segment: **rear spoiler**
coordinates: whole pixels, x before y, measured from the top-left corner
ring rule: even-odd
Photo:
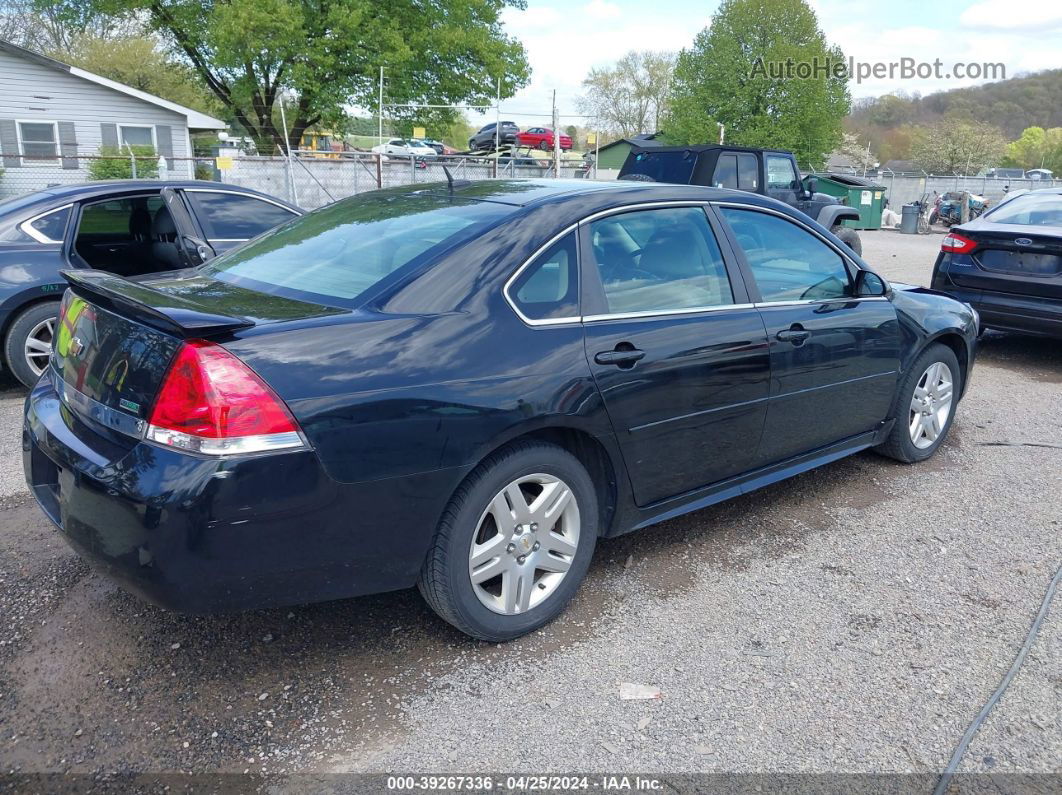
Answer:
[[[80,269],[60,271],[74,293],[98,306],[156,329],[181,338],[207,336],[252,327],[255,322],[245,317],[223,315],[206,309],[197,302],[98,270]]]

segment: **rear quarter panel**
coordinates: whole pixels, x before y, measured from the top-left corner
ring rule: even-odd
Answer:
[[[8,324],[23,306],[43,300],[60,300],[67,284],[58,273],[63,264],[59,245],[28,244],[24,245],[0,245],[0,329],[6,332]]]
[[[297,328],[262,327],[243,332],[226,346],[259,372],[289,404],[331,476],[343,482],[361,482],[445,469],[466,470],[509,439],[542,427],[574,427],[610,441],[612,433],[586,361],[580,324],[532,328],[522,322],[504,299],[501,286],[511,273],[545,240],[571,223],[570,213],[560,210],[536,216],[535,223],[508,223],[472,241],[429,270],[390,291],[371,307],[340,318],[304,324]]]

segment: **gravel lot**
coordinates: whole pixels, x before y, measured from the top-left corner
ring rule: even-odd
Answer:
[[[23,390],[0,383],[0,542],[0,771],[93,773],[163,772],[662,771],[933,772],[943,768],[962,734],[1012,663],[1062,554],[1062,345],[994,334],[983,345],[972,385],[944,449],[928,463],[910,468],[867,453],[649,530],[600,544],[587,582],[567,614],[542,632],[502,647],[470,641],[434,617],[414,592],[212,618],[180,616],[144,605],[93,573],[61,541],[24,490],[18,436]],[[962,771],[1062,772],[1062,603],[1057,599],[1026,664],[969,749]],[[895,280],[926,283],[940,238],[865,232],[866,258]],[[659,701],[620,701],[619,682],[652,685],[664,694]]]

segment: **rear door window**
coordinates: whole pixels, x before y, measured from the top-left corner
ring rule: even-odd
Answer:
[[[251,196],[213,191],[188,191],[187,195],[203,229],[208,241],[246,241],[297,216],[294,212],[278,205]]]
[[[755,155],[748,153],[740,153],[728,152],[720,155],[717,162],[713,183],[715,187],[741,190],[746,191],[756,191],[758,186],[758,165]]]
[[[647,313],[722,306],[734,303],[733,293],[719,247],[702,207],[682,207],[628,212],[593,221],[590,226],[591,240],[608,313]]]

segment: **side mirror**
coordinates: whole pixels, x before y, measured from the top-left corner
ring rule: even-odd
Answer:
[[[888,295],[889,289],[888,283],[881,277],[872,271],[864,270],[859,270],[855,280],[855,293],[856,297],[876,297]]]
[[[810,176],[805,180],[806,189],[809,194],[814,194],[817,190],[817,181],[814,176]]]
[[[211,259],[215,256],[214,250],[206,242],[194,237],[186,235],[184,238],[184,248],[188,256],[190,267],[194,267]]]

